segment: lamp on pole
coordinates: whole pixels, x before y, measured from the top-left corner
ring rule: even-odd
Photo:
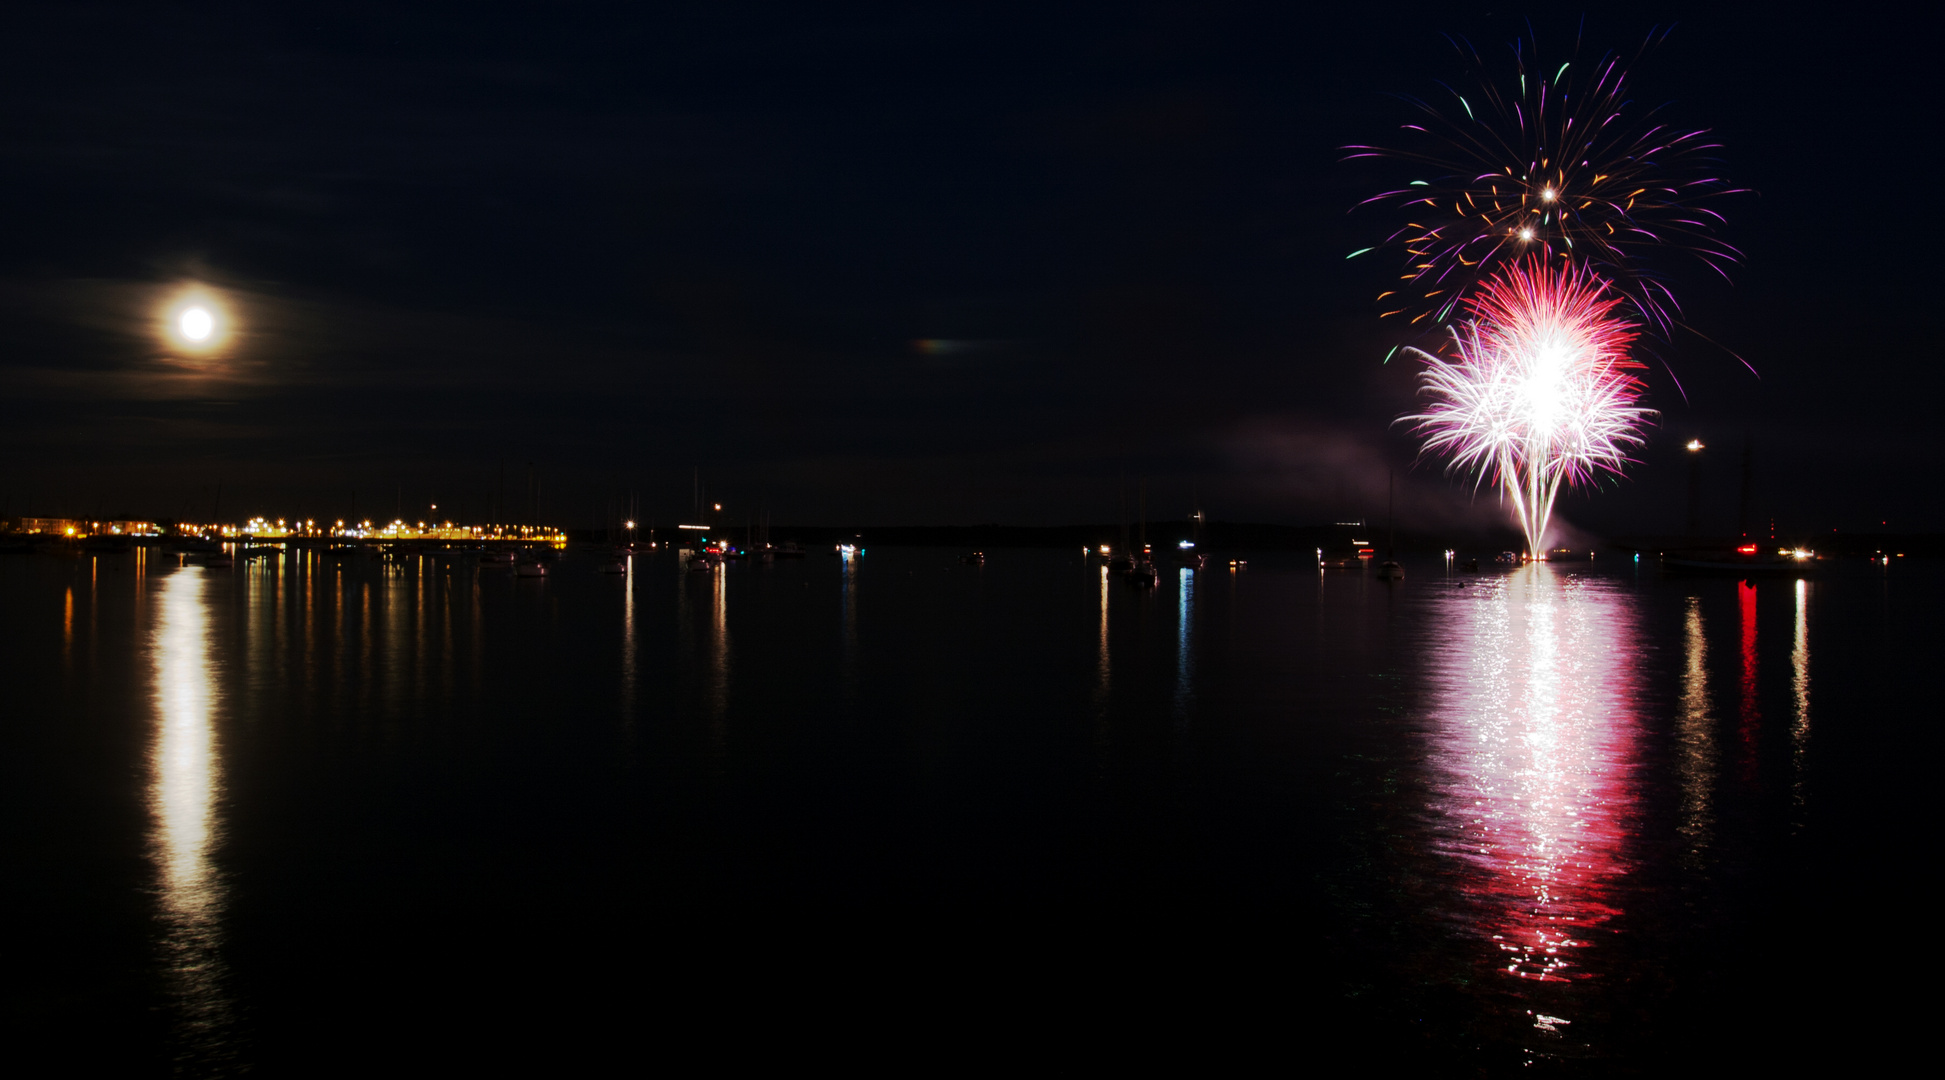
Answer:
[[[1687,531],[1691,538],[1699,537],[1700,533],[1701,502],[1700,489],[1700,469],[1702,452],[1705,448],[1703,443],[1698,439],[1691,439],[1686,445],[1689,463],[1688,498],[1688,516]]]

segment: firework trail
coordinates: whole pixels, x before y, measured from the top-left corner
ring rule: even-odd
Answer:
[[[1478,87],[1464,94],[1453,88],[1447,108],[1413,100],[1421,116],[1401,127],[1408,137],[1402,147],[1349,146],[1346,160],[1375,157],[1411,163],[1420,176],[1358,205],[1392,205],[1407,222],[1370,251],[1401,247],[1407,256],[1400,287],[1380,295],[1388,315],[1444,323],[1475,286],[1506,264],[1538,257],[1558,263],[1581,262],[1607,278],[1644,323],[1666,338],[1680,313],[1674,295],[1649,264],[1650,255],[1673,248],[1687,251],[1723,275],[1741,253],[1713,235],[1724,218],[1707,204],[1736,191],[1720,175],[1708,131],[1670,126],[1655,109],[1639,109],[1628,99],[1628,71],[1613,54],[1585,67],[1570,61],[1550,71],[1534,67],[1524,48],[1515,48],[1515,79],[1502,86],[1470,45],[1459,45],[1477,73]]]
[[[1466,318],[1450,329],[1454,360],[1413,349],[1427,364],[1420,378],[1420,395],[1430,400],[1422,412],[1401,418],[1424,438],[1421,452],[1447,455],[1450,469],[1477,473],[1480,484],[1491,478],[1513,504],[1531,556],[1543,558],[1545,534],[1560,485],[1589,483],[1605,474],[1620,475],[1630,448],[1642,445],[1641,429],[1654,413],[1637,404],[1644,386],[1635,374],[1643,366],[1629,358],[1628,349],[1637,336],[1636,326],[1615,313],[1624,301],[1607,283],[1585,269],[1536,256],[1505,266],[1464,300]]]

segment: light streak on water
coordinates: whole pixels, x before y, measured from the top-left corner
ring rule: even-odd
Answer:
[[[1713,789],[1717,758],[1707,674],[1708,655],[1704,620],[1699,597],[1689,596],[1684,620],[1682,694],[1676,733],[1681,752],[1678,765],[1682,794],[1682,814],[1680,830],[1687,842],[1686,859],[1693,866],[1702,860],[1713,836]]]
[[[164,965],[189,1043],[208,1052],[229,1026],[231,1006],[223,986],[228,972],[221,955],[225,886],[211,855],[221,839],[222,822],[216,808],[223,786],[220,752],[214,727],[216,675],[209,618],[208,579],[200,570],[184,570],[165,576],[151,641],[156,728],[150,756],[149,808],[152,821],[149,849],[157,870]]]
[[[1798,811],[1798,826],[1802,824],[1801,812],[1805,805],[1805,773],[1810,727],[1810,682],[1807,616],[1808,582],[1799,578],[1794,585],[1795,614],[1793,644],[1791,655],[1793,716],[1791,732],[1793,772],[1793,802]]]
[[[710,667],[712,679],[709,700],[712,718],[720,722],[728,712],[731,676],[730,638],[727,625],[727,589],[728,569],[719,565],[709,576],[711,621],[710,632]],[[853,617],[847,612],[847,622]],[[851,585],[847,579],[847,590]]]
[[[634,717],[637,654],[635,620],[635,594],[636,560],[633,555],[628,555],[624,577],[622,661],[622,717],[630,718]]]
[[[1174,695],[1174,713],[1178,727],[1187,723],[1194,699],[1192,680],[1193,669],[1191,652],[1195,602],[1195,572],[1185,566],[1179,570],[1176,683]]]
[[[1642,644],[1633,609],[1611,583],[1570,577],[1534,563],[1486,588],[1454,594],[1440,622],[1453,630],[1435,645],[1432,747],[1435,843],[1458,867],[1463,899],[1460,917],[1485,950],[1481,960],[1507,979],[1546,981],[1578,980],[1601,973],[1595,949],[1601,927],[1618,914],[1620,880],[1627,870],[1624,846],[1634,826],[1637,675],[1631,660]]]
[[[1740,673],[1739,682],[1739,733],[1742,744],[1743,758],[1742,766],[1745,778],[1753,781],[1757,770],[1757,752],[1761,717],[1758,681],[1759,665],[1756,589],[1749,581],[1741,581],[1737,586],[1740,631],[1739,644]]]
[[[1109,640],[1109,622],[1110,572],[1106,564],[1099,567],[1099,587],[1097,671],[1097,705],[1103,708],[1110,685],[1111,666]]]

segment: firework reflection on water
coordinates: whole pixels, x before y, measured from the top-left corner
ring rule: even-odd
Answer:
[[[1533,983],[1574,982],[1600,976],[1629,867],[1626,850],[1639,810],[1635,761],[1641,725],[1634,706],[1642,688],[1630,659],[1644,645],[1633,608],[1609,581],[1568,575],[1534,563],[1488,585],[1453,594],[1446,623],[1453,631],[1435,648],[1429,664],[1434,689],[1428,726],[1431,801],[1427,823],[1436,851],[1453,866],[1460,887],[1453,902],[1482,984],[1532,1001],[1536,1027],[1554,1031],[1574,1018],[1548,1015],[1574,999],[1536,995]]]

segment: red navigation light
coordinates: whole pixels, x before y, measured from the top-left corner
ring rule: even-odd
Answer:
[[[1747,544],[1739,546],[1736,550],[1741,554],[1752,555],[1758,551],[1758,545],[1754,544]]]

